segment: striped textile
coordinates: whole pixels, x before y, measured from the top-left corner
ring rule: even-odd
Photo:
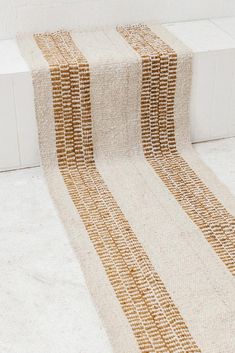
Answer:
[[[202,163],[189,144],[188,110],[191,74],[191,53],[174,37],[158,25],[131,25],[93,31],[71,33],[64,31],[26,36],[19,39],[20,48],[32,69],[42,162],[50,191],[68,231],[72,243],[81,263],[90,290],[109,337],[114,353],[180,353],[235,353],[235,202],[226,189]]]

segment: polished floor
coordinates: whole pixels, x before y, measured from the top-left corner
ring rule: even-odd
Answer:
[[[42,174],[41,167],[0,173],[0,336],[0,353],[110,353],[111,349],[107,337],[90,298],[78,261],[69,244],[65,232],[50,198]],[[198,144],[194,146],[202,158],[235,195],[235,138],[227,139]]]

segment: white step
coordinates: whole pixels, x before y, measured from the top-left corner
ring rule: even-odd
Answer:
[[[212,21],[204,21],[185,22],[167,25],[167,27],[183,41],[193,52],[193,69],[192,88],[190,112],[191,124],[191,137],[193,142],[207,141],[210,140],[235,136],[235,18],[234,21],[234,33],[227,33],[223,30],[224,25],[219,26]]]
[[[191,105],[191,133],[193,142],[204,141],[235,136],[235,18],[225,19],[209,20],[175,23],[165,26],[174,33],[187,45],[193,50],[193,75]],[[34,109],[32,84],[30,71],[20,53],[15,40],[2,40],[0,46],[0,170],[13,169],[39,165],[39,153],[37,137],[37,129]]]
[[[39,152],[37,134],[37,126],[35,117],[33,93],[32,81],[29,68],[21,55],[18,47],[16,41],[12,39],[0,41],[0,129],[0,170],[14,169],[39,165]]]

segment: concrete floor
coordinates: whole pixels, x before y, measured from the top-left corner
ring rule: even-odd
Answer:
[[[78,262],[69,244],[65,232],[50,198],[40,168],[32,168],[23,170],[0,173],[0,309],[0,353],[111,353],[111,348],[108,339],[94,308]],[[202,158],[235,195],[235,138],[203,143],[194,146]]]

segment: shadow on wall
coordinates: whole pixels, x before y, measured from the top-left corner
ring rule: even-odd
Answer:
[[[235,0],[148,0],[53,0],[0,0],[0,39],[4,39],[13,37],[19,32],[37,32],[54,30],[60,28],[65,28],[69,29],[81,27],[88,27],[103,26],[121,23],[148,21],[165,22],[175,22],[214,17],[218,17],[235,16]]]

